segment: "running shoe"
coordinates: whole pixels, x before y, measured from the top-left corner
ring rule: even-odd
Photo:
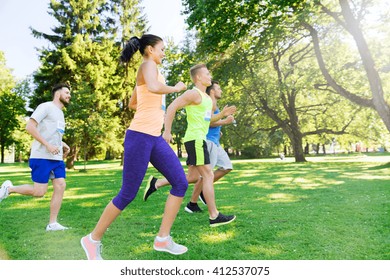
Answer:
[[[1,186],[0,191],[0,202],[4,199],[8,197],[9,195],[9,187],[12,187],[13,185],[11,181],[10,180],[6,180],[6,182],[5,180]]]
[[[207,203],[204,196],[202,190],[199,196],[199,200],[205,205],[207,205]]]
[[[70,229],[67,227],[63,226],[57,222],[49,224],[48,224],[46,228],[46,231],[58,231]]]
[[[202,212],[202,209],[197,205],[199,204],[195,203],[189,202],[185,208],[184,208],[186,212],[191,213]]]
[[[167,252],[174,255],[178,255],[186,253],[188,250],[188,248],[182,245],[178,244],[174,242],[171,236],[168,236],[166,240],[162,241],[158,241],[156,236],[154,243],[153,248],[157,251]]]
[[[157,178],[156,178],[151,175],[148,180],[146,185],[145,188],[143,199],[145,202],[149,196],[156,191],[157,191],[157,187],[156,189],[155,184],[157,180]]]
[[[86,254],[88,260],[103,260],[103,258],[101,256],[102,249],[102,245],[101,241],[93,241],[90,234],[87,234],[89,235],[83,237],[80,242]]]
[[[215,227],[223,225],[228,224],[234,221],[236,217],[235,215],[227,215],[229,216],[224,215],[221,213],[219,213],[217,217],[214,219],[209,219],[210,225],[211,227]]]

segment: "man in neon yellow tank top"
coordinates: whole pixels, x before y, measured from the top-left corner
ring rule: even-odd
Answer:
[[[210,226],[214,227],[230,223],[237,217],[233,215],[224,215],[218,211],[215,202],[215,198],[213,184],[213,171],[210,164],[209,154],[207,149],[206,138],[210,123],[210,121],[216,121],[234,113],[236,107],[225,107],[219,114],[212,115],[212,100],[205,92],[206,88],[211,85],[212,78],[210,73],[205,64],[199,64],[190,69],[191,78],[195,85],[194,89],[188,90],[172,102],[167,111],[164,124],[165,129],[163,137],[168,143],[172,141],[171,128],[176,111],[184,107],[187,114],[187,129],[184,138],[184,142],[188,156],[187,161],[188,168],[187,181],[197,180],[201,175],[203,179],[203,194],[207,202],[210,219],[209,218]]]

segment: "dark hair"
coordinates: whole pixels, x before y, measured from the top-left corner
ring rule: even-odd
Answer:
[[[120,58],[121,61],[125,63],[129,62],[138,49],[142,55],[144,55],[144,51],[147,46],[151,46],[153,47],[158,43],[164,40],[161,38],[155,35],[149,34],[145,34],[140,38],[139,38],[135,36],[131,38],[130,39],[125,45],[122,51]]]
[[[219,82],[214,80],[212,80],[211,85],[206,88],[206,92],[209,96],[210,94],[210,92],[213,88],[215,84],[218,84],[219,86]]]
[[[66,88],[69,90],[70,90],[70,86],[66,83],[57,83],[59,84],[55,84],[52,88],[51,92],[53,99],[55,94],[58,90],[59,90],[65,87]]]

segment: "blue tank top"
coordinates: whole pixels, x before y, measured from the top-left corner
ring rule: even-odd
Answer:
[[[210,126],[208,132],[206,136],[207,140],[209,140],[213,142],[218,146],[220,145],[219,140],[220,140],[220,136],[221,126],[213,127]],[[217,108],[214,113],[214,114],[218,114],[220,112],[218,108]]]

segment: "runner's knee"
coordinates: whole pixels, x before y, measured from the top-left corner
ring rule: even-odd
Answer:
[[[172,183],[172,187],[170,193],[175,196],[180,197],[184,197],[185,194],[188,188],[188,182],[186,178],[186,177],[183,176],[183,178],[178,178]]]
[[[124,210],[127,206],[129,204],[133,201],[136,195],[132,193],[133,194],[124,194],[120,192],[112,201],[115,206],[120,210]]]
[[[33,195],[35,197],[42,197],[46,194],[47,190],[47,188],[35,187],[34,186]]]

